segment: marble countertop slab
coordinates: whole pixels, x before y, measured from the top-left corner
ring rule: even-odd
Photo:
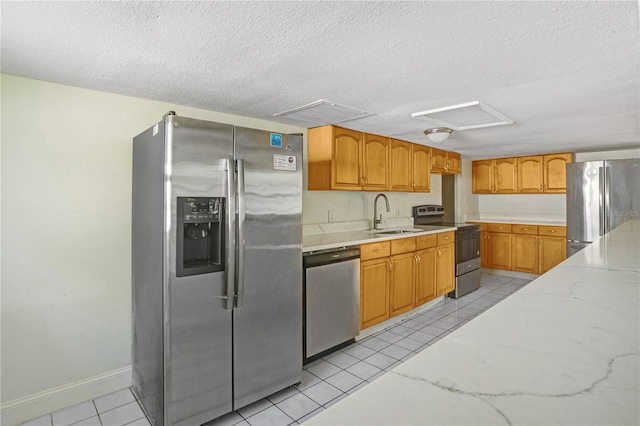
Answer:
[[[409,360],[306,422],[310,425],[551,425],[639,425],[640,418],[640,220],[627,222]]]

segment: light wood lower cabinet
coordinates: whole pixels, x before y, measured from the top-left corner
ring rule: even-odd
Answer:
[[[414,284],[416,259],[414,253],[407,253],[398,255],[391,256],[391,272],[390,295],[390,316],[392,317],[408,311],[415,307],[415,293]]]
[[[362,330],[395,316],[409,311],[437,297],[455,289],[455,263],[454,232],[443,233],[398,239],[361,245],[360,322]]]
[[[417,261],[415,286],[416,288],[416,300],[415,305],[419,306],[435,298],[436,294],[436,248],[434,247],[424,249],[416,252]]]
[[[388,257],[361,262],[360,315],[360,328],[363,329],[384,321],[389,318],[389,297],[390,275],[391,265]]]
[[[525,224],[504,224],[471,222],[481,225],[481,266],[486,267],[538,274],[543,274],[566,259],[566,226],[549,226]]]
[[[511,243],[511,237],[510,230],[504,232],[492,232],[490,227],[488,235],[488,253],[489,257],[488,262],[488,267],[498,269],[511,269],[511,258],[512,254]]]
[[[442,245],[437,246],[436,264],[436,296],[440,296],[455,290],[455,248],[453,243]]]
[[[542,274],[551,269],[566,259],[566,239],[561,237],[553,237],[541,236],[539,240],[539,256],[540,260],[539,267],[539,273]]]
[[[538,274],[539,263],[538,248],[539,240],[537,235],[526,235],[514,234],[512,237],[512,270],[517,271]]]

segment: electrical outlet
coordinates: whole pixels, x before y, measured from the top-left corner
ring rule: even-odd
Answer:
[[[328,210],[328,222],[331,223],[335,221],[335,211],[333,210]]]

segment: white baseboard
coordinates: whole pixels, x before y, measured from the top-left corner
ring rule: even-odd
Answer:
[[[64,408],[132,386],[132,366],[127,366],[110,372],[78,381],[3,403],[0,407],[0,425],[5,426],[14,426],[57,410]]]

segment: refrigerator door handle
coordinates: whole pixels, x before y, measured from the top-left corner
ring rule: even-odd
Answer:
[[[232,158],[226,159],[227,185],[226,222],[226,232],[227,240],[226,255],[227,259],[226,264],[227,275],[226,290],[226,310],[233,310],[235,283],[235,237],[236,239],[235,230],[235,213],[236,195],[235,190],[236,186],[235,181],[235,164]]]
[[[603,235],[609,232],[611,224],[610,220],[610,216],[612,213],[610,210],[610,169],[605,162],[604,173],[604,219],[604,232],[601,234]]]
[[[244,173],[245,169],[244,164],[244,159],[237,159],[237,188],[238,192],[237,196],[238,216],[237,231],[238,229],[237,242],[238,249],[237,256],[237,276],[236,299],[235,307],[239,308],[242,307],[244,300],[244,284],[245,250],[245,178]]]
[[[604,212],[605,206],[605,199],[604,201],[605,193],[605,167],[599,167],[598,177],[599,181],[599,236],[604,235],[605,225],[605,216]]]

